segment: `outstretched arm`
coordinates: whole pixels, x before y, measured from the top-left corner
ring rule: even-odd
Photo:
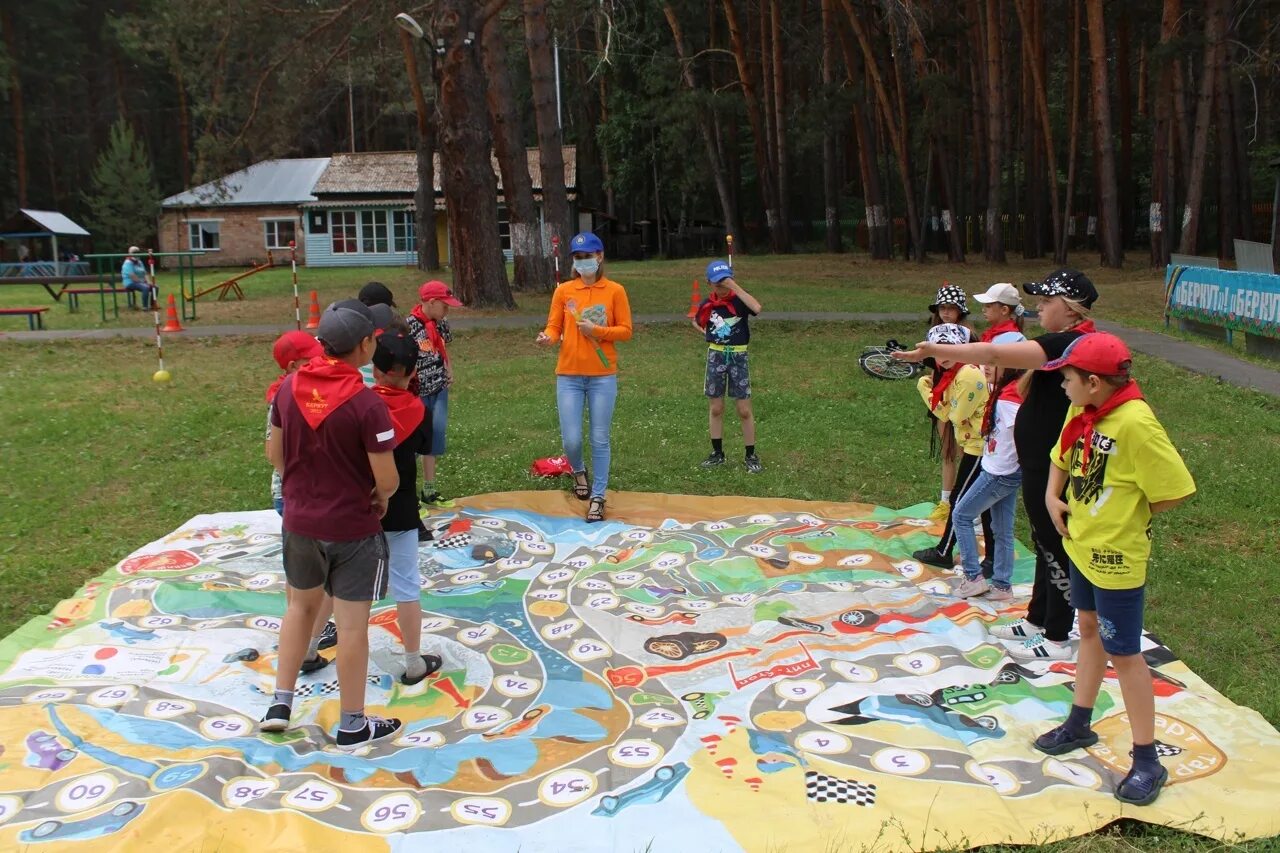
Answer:
[[[976,343],[959,345],[933,344],[926,341],[917,344],[915,349],[907,351],[897,351],[891,354],[895,358],[911,362],[919,362],[928,357],[939,358],[944,356],[947,360],[971,364],[986,364],[1005,368],[1026,369],[1036,369],[1044,365],[1048,360],[1043,348],[1036,341],[1025,341],[1009,344]]]

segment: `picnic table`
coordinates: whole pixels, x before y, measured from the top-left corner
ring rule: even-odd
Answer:
[[[62,275],[58,276],[37,277],[31,276],[8,276],[0,277],[0,286],[24,286],[39,285],[43,287],[55,301],[60,301],[64,292],[73,285],[97,285],[99,281],[98,277],[91,275]],[[62,285],[55,292],[54,285]]]

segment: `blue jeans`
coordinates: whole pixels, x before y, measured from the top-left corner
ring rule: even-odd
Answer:
[[[978,478],[953,508],[954,527],[964,572],[968,580],[976,579],[981,572],[979,554],[974,524],[984,511],[990,510],[995,550],[994,556],[992,586],[1004,590],[1010,589],[1014,560],[1014,517],[1018,492],[1022,481],[1021,472],[1006,475],[994,476],[982,470]]]
[[[557,375],[557,404],[563,449],[574,471],[585,471],[583,456],[583,421],[584,407],[589,410],[592,475],[591,496],[603,498],[607,487],[611,457],[610,429],[617,395],[617,375],[596,376]]]
[[[141,295],[141,305],[144,309],[150,307],[150,302],[152,294],[152,289],[150,285],[136,282],[125,282],[123,289],[127,291],[138,291]]]
[[[439,457],[445,455],[446,447],[446,432],[448,416],[448,388],[446,387],[436,393],[421,397],[422,401],[431,418],[432,434],[432,442],[431,451],[428,455]]]

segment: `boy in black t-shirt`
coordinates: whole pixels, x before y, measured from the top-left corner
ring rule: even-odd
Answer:
[[[388,502],[381,524],[388,543],[389,563],[389,591],[396,603],[398,624],[404,648],[402,684],[415,685],[439,669],[442,662],[438,656],[421,654],[421,581],[418,568],[418,536],[419,516],[416,489],[417,456],[431,452],[432,428],[430,415],[419,396],[408,389],[416,369],[419,348],[413,338],[388,332],[380,336],[372,360],[376,385],[373,389],[387,405],[395,432],[393,456],[399,479],[399,486]]]
[[[709,424],[712,452],[701,464],[703,468],[713,468],[725,462],[722,443],[724,400],[725,394],[735,399],[737,412],[741,420],[745,447],[745,464],[749,473],[759,473],[763,467],[755,451],[755,423],[752,408],[747,348],[750,336],[749,317],[759,314],[762,305],[735,281],[732,268],[725,261],[717,260],[707,265],[706,276],[712,292],[698,307],[694,324],[705,336],[708,346],[704,391],[709,400]]]

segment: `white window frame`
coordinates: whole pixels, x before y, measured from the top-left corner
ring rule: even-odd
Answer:
[[[384,209],[378,210],[361,210],[359,218],[358,248],[361,253],[368,254],[388,254],[391,248],[388,211]],[[380,241],[384,245],[382,250],[377,249]],[[371,248],[366,248],[366,240],[368,240]]]
[[[264,231],[264,247],[269,250],[289,250],[289,241],[279,241],[279,228],[282,223],[291,225],[294,231],[293,239],[296,244],[299,227],[297,220],[289,217],[261,218]],[[272,240],[274,230],[275,245]]]
[[[391,248],[394,253],[409,253],[416,252],[416,215],[414,211],[403,210],[391,212]]]
[[[333,210],[329,212],[330,244],[332,254],[354,254],[359,253],[360,247],[359,219],[355,210]],[[343,247],[340,251],[336,239],[341,234]],[[347,251],[346,245],[349,241],[353,247],[351,251]]]
[[[223,219],[188,219],[187,224],[188,250],[211,252],[221,251],[220,238],[220,224]],[[205,229],[201,226],[211,225],[215,226],[211,230],[217,237],[218,245],[212,248],[204,247],[203,233]],[[200,245],[196,245],[197,241],[193,238],[196,234],[201,234]]]

